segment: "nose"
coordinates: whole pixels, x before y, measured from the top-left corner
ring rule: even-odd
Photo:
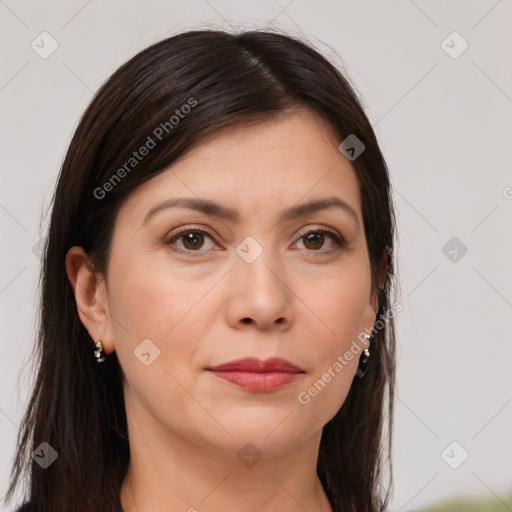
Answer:
[[[229,300],[226,313],[228,323],[235,328],[252,325],[262,330],[276,329],[281,330],[289,329],[293,323],[294,313],[292,303],[294,295],[292,289],[286,282],[286,270],[277,258],[272,256],[271,251],[264,250],[254,261],[250,262],[239,256],[235,259],[234,267],[229,274]]]

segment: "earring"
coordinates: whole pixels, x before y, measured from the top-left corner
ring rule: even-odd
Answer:
[[[103,348],[103,346],[101,340],[100,340],[95,343],[96,349],[94,350],[94,354],[97,363],[103,363],[106,359],[107,354],[106,353]]]
[[[369,348],[370,346],[370,339],[372,338],[373,334],[374,333],[370,334],[366,334],[366,338],[368,342],[368,345],[363,352],[361,356],[359,361],[359,365],[357,370],[356,375],[361,378],[366,374],[367,370],[368,358],[369,360],[370,354]]]

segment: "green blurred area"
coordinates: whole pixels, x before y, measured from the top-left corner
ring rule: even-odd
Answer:
[[[505,512],[512,511],[512,496],[510,497],[502,497],[494,499],[478,500],[457,500],[444,503],[429,508],[415,509],[410,512]]]

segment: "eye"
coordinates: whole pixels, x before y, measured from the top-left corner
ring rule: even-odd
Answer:
[[[179,252],[189,254],[195,252],[205,252],[209,249],[204,250],[200,250],[205,244],[204,240],[205,236],[213,241],[213,236],[203,229],[189,228],[182,230],[175,234],[168,240],[164,243]],[[175,245],[175,243],[180,241],[182,242],[181,247],[179,245]]]
[[[305,248],[310,252],[319,252],[325,254],[340,249],[344,246],[344,241],[342,237],[331,231],[326,229],[311,229],[301,236],[299,240],[304,240]],[[325,242],[326,236],[335,242],[333,248],[320,251]]]
[[[174,234],[164,243],[176,251],[189,255],[197,256],[193,253],[207,252],[212,247],[201,250],[205,245],[205,238],[213,241],[213,235],[206,230],[192,227],[189,227]],[[300,236],[299,241],[304,240],[305,251],[326,254],[344,247],[344,238],[331,231],[324,228],[320,229],[310,229]],[[326,238],[331,240],[334,246],[329,249],[321,250],[325,243]]]

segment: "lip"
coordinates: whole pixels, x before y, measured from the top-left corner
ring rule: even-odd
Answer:
[[[295,381],[301,374],[305,373],[301,368],[286,360],[279,358],[272,358],[262,361],[256,358],[246,358],[229,362],[206,369],[212,372],[215,376],[220,378],[247,390],[258,392],[266,392],[276,390]]]
[[[212,367],[206,369],[218,372],[228,372],[232,371],[239,372],[262,373],[278,372],[289,373],[303,373],[303,370],[289,361],[284,359],[275,357],[262,361],[254,357],[235,360]]]

